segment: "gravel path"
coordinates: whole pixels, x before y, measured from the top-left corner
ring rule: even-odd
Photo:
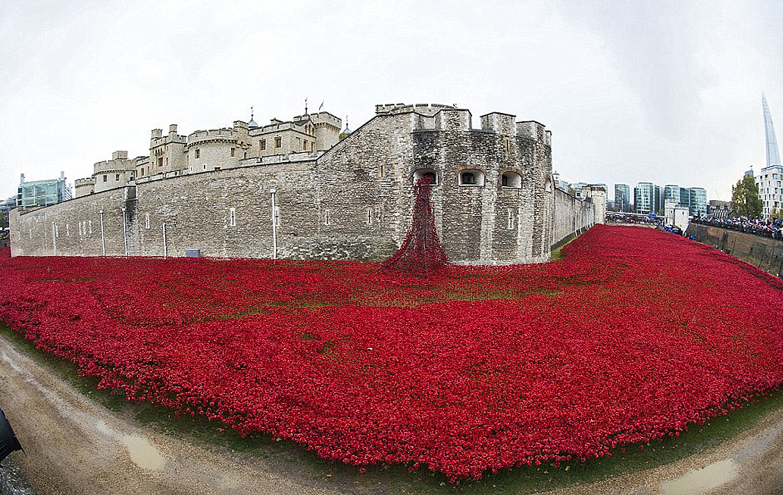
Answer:
[[[280,469],[281,462],[237,453],[223,454],[136,426],[133,422],[96,404],[17,349],[13,344],[0,337],[0,402],[27,454],[17,452],[11,455],[40,494],[192,494],[257,493],[311,495],[318,494],[390,492],[379,486],[341,486],[321,477],[315,480],[312,472],[297,472],[297,467]],[[554,494],[581,494],[588,495],[612,493],[642,495],[706,494],[715,495],[742,494],[776,495],[783,493],[783,409],[769,415],[755,428],[718,447],[665,466],[620,477],[598,483],[550,492]]]

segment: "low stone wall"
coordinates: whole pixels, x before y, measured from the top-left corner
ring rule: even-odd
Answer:
[[[686,230],[686,235],[692,236],[698,241],[748,262],[776,276],[783,274],[783,242],[781,241],[712,226],[691,223]]]

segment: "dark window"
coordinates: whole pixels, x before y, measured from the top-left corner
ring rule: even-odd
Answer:
[[[103,182],[107,182],[107,175],[103,175]]]
[[[428,172],[423,175],[423,178],[430,179],[430,183],[433,184],[437,183],[436,182],[436,174],[433,172]]]
[[[476,184],[476,179],[474,173],[470,172],[465,172],[461,174],[462,180],[462,184]]]
[[[275,146],[276,148],[280,148],[282,146],[281,141],[281,137],[275,137]]]
[[[200,158],[200,149],[196,149],[195,152],[195,157],[196,159]]]
[[[506,186],[510,185],[508,183],[508,176],[504,174],[502,177],[502,186],[508,187]]]
[[[262,151],[266,149],[266,141],[265,139],[261,139],[259,143],[260,150],[262,150]]]
[[[231,157],[235,157],[235,148],[231,148],[230,155]]]

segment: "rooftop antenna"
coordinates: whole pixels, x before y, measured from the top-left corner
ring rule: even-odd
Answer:
[[[305,115],[308,115],[308,100],[309,99],[305,98]]]

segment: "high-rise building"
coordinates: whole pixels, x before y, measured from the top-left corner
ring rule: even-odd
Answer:
[[[73,198],[70,186],[66,184],[66,179],[62,171],[59,179],[32,181],[26,182],[24,174],[21,174],[20,184],[18,190],[16,203],[17,207],[23,209],[53,205]]]
[[[696,217],[702,217],[707,215],[707,208],[706,189],[698,187],[688,188],[689,202],[688,206],[690,211],[690,215]]]
[[[649,182],[639,182],[634,190],[634,205],[636,213],[658,213],[662,211],[661,190],[659,186]]]
[[[680,188],[680,195],[679,204],[683,205],[691,207],[690,206],[690,188],[686,188],[682,187],[684,188]]]
[[[680,186],[676,185],[669,184],[665,185],[663,194],[664,198],[664,205],[667,200],[671,200],[678,204],[683,204],[681,200],[681,190]],[[687,206],[687,203],[684,204]]]
[[[617,211],[622,212],[631,212],[630,189],[629,185],[625,184],[615,184],[614,193],[614,206]]]
[[[759,195],[763,203],[762,214],[765,217],[770,217],[777,211],[783,208],[783,187],[780,185],[783,180],[783,167],[781,163],[778,146],[770,111],[764,94],[762,92],[762,104],[765,127],[766,147],[766,154],[767,160],[766,165],[755,178],[759,191]]]

